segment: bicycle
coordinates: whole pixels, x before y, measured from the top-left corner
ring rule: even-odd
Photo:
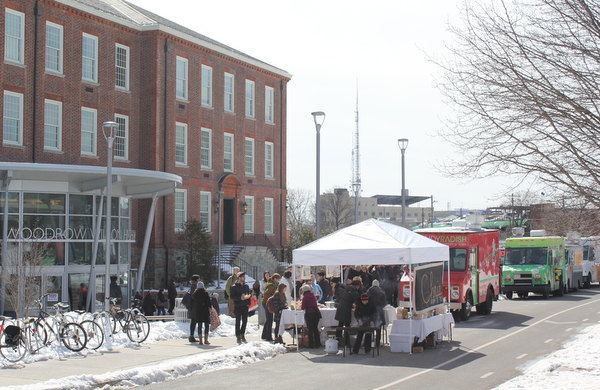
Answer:
[[[87,342],[85,348],[95,350],[99,348],[104,344],[105,336],[102,326],[95,321],[94,314],[79,310],[72,311],[77,314],[77,318],[70,317],[70,321],[78,324],[85,330],[87,337]]]
[[[22,328],[19,324],[19,321],[15,321],[8,317],[0,316],[0,354],[7,360],[11,362],[18,362],[24,357],[28,350],[27,341]]]
[[[115,334],[121,331],[125,332],[130,340],[134,342],[140,343],[146,340],[150,331],[150,324],[146,317],[140,312],[138,308],[122,309],[116,303],[116,298],[110,298],[111,308],[109,312],[109,319],[111,323],[111,327],[113,334]]]
[[[39,314],[37,318],[33,318],[29,322],[30,327],[35,330],[36,337],[39,338],[38,342],[39,346],[35,346],[31,353],[36,352],[44,346],[49,345],[52,341],[48,340],[48,336],[53,336],[56,341],[63,344],[67,349],[78,352],[85,348],[88,338],[85,329],[80,325],[74,322],[68,322],[67,319],[61,311],[67,309],[69,305],[62,303],[58,303],[52,306],[57,314],[53,316],[43,310],[42,299],[50,294],[43,294],[40,299],[35,301],[39,306]]]

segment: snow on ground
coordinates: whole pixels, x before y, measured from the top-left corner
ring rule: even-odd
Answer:
[[[30,386],[13,386],[6,389],[62,389],[87,388],[124,389],[191,375],[225,369],[229,369],[269,358],[287,352],[282,345],[257,342],[251,342],[230,349],[203,353],[192,356],[164,361],[156,365],[106,373],[101,375],[89,375],[68,377],[49,381]],[[565,344],[564,349],[558,350],[548,355],[527,363],[520,367],[523,374],[499,386],[496,390],[561,388],[562,390],[591,388],[600,377],[600,324],[587,326]],[[145,343],[153,343],[160,340],[187,338],[190,324],[174,322],[154,322],[149,337]],[[37,361],[62,358],[79,354],[93,354],[98,352],[85,350],[78,353],[69,351],[63,347],[51,346],[34,355],[27,355],[21,363],[31,363]],[[226,315],[220,315],[222,325],[211,333],[209,337],[234,337],[234,319]],[[133,345],[124,334],[116,334],[111,345],[103,345],[99,351],[122,348]],[[260,330],[256,324],[248,323],[247,332],[256,335]],[[0,368],[13,364],[0,359]]]

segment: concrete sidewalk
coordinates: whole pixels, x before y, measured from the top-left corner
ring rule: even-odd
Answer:
[[[165,340],[90,354],[86,356],[80,355],[64,358],[33,362],[25,364],[20,362],[13,365],[0,368],[0,387],[9,386],[31,385],[53,379],[58,379],[75,375],[92,375],[101,374],[138,367],[151,366],[166,360],[233,348],[238,345],[234,337],[216,337],[209,339],[211,345],[203,345],[188,342],[187,338]],[[247,341],[261,341],[259,332],[247,336]]]

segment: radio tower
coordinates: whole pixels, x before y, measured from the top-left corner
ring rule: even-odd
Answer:
[[[361,192],[360,160],[359,141],[359,122],[358,99],[358,80],[357,83],[356,106],[355,116],[356,128],[355,133],[353,139],[352,162],[352,194],[354,197],[354,223],[358,223],[358,200],[360,196]]]

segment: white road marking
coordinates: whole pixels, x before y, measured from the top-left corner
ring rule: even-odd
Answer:
[[[561,315],[572,310],[592,304],[596,304],[600,299],[595,299],[595,300],[557,312],[530,325],[519,329],[511,333],[496,339],[480,346],[464,352],[464,353],[428,369],[423,370],[414,374],[410,375],[387,384],[373,389],[374,390],[380,390],[388,388],[425,374],[438,369],[456,361],[464,357],[477,352],[482,349],[495,344],[526,330],[529,330],[533,327],[556,316]]]
[[[521,355],[520,354],[517,358],[516,356],[516,359],[521,359],[528,355],[529,354],[525,353]]]
[[[489,372],[484,375],[480,377],[480,379],[484,379],[494,374],[494,372]]]
[[[589,318],[586,318],[582,320],[582,322],[586,322],[589,321]]]
[[[570,332],[573,328],[568,328],[564,331],[566,332]]]
[[[549,339],[543,342],[546,343],[551,343],[549,342],[553,341],[553,339]]]

